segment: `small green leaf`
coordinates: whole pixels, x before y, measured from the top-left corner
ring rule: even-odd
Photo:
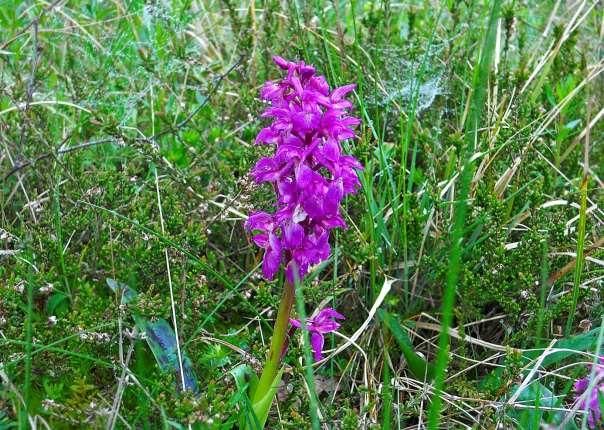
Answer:
[[[542,422],[543,416],[543,411],[540,407],[552,407],[556,404],[552,392],[540,383],[531,383],[523,389],[517,398],[517,403],[527,406],[534,406],[534,408],[528,409],[512,408],[505,414],[514,422],[522,424],[521,428],[531,428],[532,423],[538,423]],[[510,393],[515,393],[519,388],[518,384],[511,387]]]
[[[121,304],[128,304],[138,296],[137,292],[125,284],[115,280],[111,278],[107,278],[106,282],[113,292],[117,294],[123,294],[121,297]]]
[[[506,416],[516,424],[520,424],[520,428],[532,429],[533,428],[538,429],[540,424],[549,424],[564,430],[576,430],[577,427],[573,419],[566,423],[564,427],[558,427],[565,421],[565,414],[560,411],[548,410],[554,408],[561,408],[563,396],[556,397],[553,392],[544,385],[539,382],[534,381],[527,385],[520,394],[515,402],[527,406],[533,406],[533,408],[512,408],[506,411]],[[509,393],[515,393],[520,385],[515,385],[510,388]]]
[[[258,382],[258,378],[256,374],[249,365],[242,364],[237,366],[229,372],[234,377],[237,387],[239,391],[244,391],[249,394],[253,394],[253,392]]]
[[[146,335],[146,340],[156,360],[162,371],[169,372],[173,372],[177,381],[181,382],[179,359],[175,333],[167,321],[161,318],[153,322],[145,318],[139,316],[135,316],[135,321],[137,325]],[[182,368],[184,379],[184,390],[190,390],[196,394],[200,394],[196,376],[190,358],[182,351]]]
[[[195,395],[199,395],[199,387],[197,382],[197,378],[190,359],[184,351],[181,351],[182,359],[182,370],[184,378],[181,377],[177,345],[176,336],[171,326],[166,320],[159,318],[153,322],[146,318],[134,313],[132,316],[138,329],[145,333],[146,340],[161,370],[165,372],[170,372],[174,374],[177,381],[182,385],[182,379],[184,379],[184,385],[183,389],[192,391]],[[106,284],[117,294],[122,294],[121,299],[122,304],[127,304],[134,300],[138,296],[138,292],[125,284],[110,278],[106,278]]]

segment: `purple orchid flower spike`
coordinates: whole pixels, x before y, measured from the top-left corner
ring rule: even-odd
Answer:
[[[331,308],[324,309],[314,318],[309,319],[304,326],[298,320],[289,320],[295,297],[295,285],[305,277],[311,267],[327,260],[331,251],[329,240],[331,229],[347,227],[341,212],[341,203],[346,196],[357,191],[361,185],[357,175],[362,166],[354,157],[343,153],[342,142],[355,137],[354,129],[361,121],[348,113],[353,105],[346,97],[354,90],[355,84],[347,85],[331,90],[324,76],[316,75],[315,68],[302,62],[291,62],[276,56],[272,60],[286,74],[280,81],[267,81],[260,90],[260,98],[269,105],[260,116],[272,122],[262,129],[256,137],[256,144],[273,146],[274,150],[271,156],[261,158],[249,173],[257,184],[269,183],[276,194],[273,211],[251,213],[244,226],[256,245],[264,250],[262,268],[263,276],[271,281],[284,267],[285,281],[274,327],[269,354],[256,387],[252,400],[252,407],[257,416],[261,409],[261,427],[267,417],[266,396],[275,396],[272,387],[279,382],[281,362],[287,350],[288,340],[288,319],[292,326],[290,334],[296,327],[311,331],[311,342],[315,360],[321,360],[325,334],[338,329],[343,316]]]
[[[322,354],[324,343],[324,334],[336,331],[341,325],[335,320],[343,320],[345,317],[332,308],[326,308],[321,310],[317,316],[313,318],[309,318],[306,325],[303,327],[300,321],[294,319],[290,319],[290,324],[296,328],[302,328],[309,331],[311,334],[311,345],[313,352],[314,360],[319,362],[322,358]]]
[[[255,244],[265,250],[263,260],[263,275],[269,280],[274,278],[283,263],[287,280],[293,284],[297,278],[301,281],[311,267],[328,259],[330,254],[329,235],[333,228],[347,228],[340,211],[340,204],[345,196],[358,190],[360,183],[356,172],[363,167],[354,157],[342,153],[341,142],[355,137],[354,128],[360,123],[359,119],[349,115],[352,103],[345,98],[356,88],[354,84],[342,86],[331,91],[325,77],[315,75],[315,68],[302,62],[291,62],[275,55],[273,59],[278,67],[288,74],[279,82],[267,81],[260,90],[260,97],[270,104],[260,117],[270,119],[272,123],[260,131],[256,139],[256,144],[276,146],[273,156],[260,159],[250,173],[257,184],[269,182],[277,194],[275,213],[257,212],[250,216],[245,226]]]
[[[599,358],[600,364],[596,365],[595,373],[594,377],[595,383],[590,393],[586,393],[591,382],[590,378],[591,374],[592,365],[589,365],[590,373],[587,377],[576,380],[574,387],[576,395],[576,400],[579,404],[579,409],[587,412],[588,416],[587,417],[589,427],[595,429],[598,423],[601,423],[603,418],[600,406],[599,396],[604,397],[604,355]]]

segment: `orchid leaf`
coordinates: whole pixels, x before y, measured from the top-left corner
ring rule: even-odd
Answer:
[[[132,316],[138,329],[145,334],[146,341],[156,361],[163,372],[173,373],[176,381],[179,381],[181,387],[184,378],[184,389],[192,391],[195,395],[199,395],[199,388],[196,375],[193,369],[192,362],[185,352],[181,350],[182,366],[182,377],[181,375],[176,337],[175,333],[170,325],[165,319],[159,318],[153,321],[134,312]],[[126,304],[132,302],[138,296],[138,292],[130,287],[113,279],[109,278],[106,281],[108,286],[115,292],[121,295],[121,303]]]
[[[253,404],[249,400],[253,398],[258,384],[258,377],[249,365],[242,364],[229,371],[234,378],[240,397],[239,402],[241,406],[241,411],[239,421],[239,427],[243,430],[262,430],[267,420],[271,405],[279,386],[283,372],[283,367],[279,370],[269,389],[260,400]]]
[[[546,366],[557,363],[573,355],[575,351],[579,352],[592,351],[596,349],[600,328],[600,326],[588,332],[567,338],[561,339],[555,343],[554,348],[560,350],[547,355],[542,362],[542,366],[546,367]],[[540,356],[543,352],[543,350],[532,350],[523,353],[523,356],[530,359],[534,359]]]
[[[260,425],[260,429],[264,428],[264,425],[266,422],[270,408],[280,383],[284,368],[282,367],[276,375],[270,388],[260,400],[252,405],[255,415],[258,419]]]
[[[49,315],[53,315],[60,316],[64,315],[68,312],[69,308],[69,298],[65,293],[55,292],[49,299],[46,306],[47,312]]]
[[[190,390],[197,395],[199,391],[197,380],[191,361],[187,354],[182,351],[182,378],[180,372],[180,368],[175,334],[172,328],[166,320],[160,318],[153,322],[141,317],[135,317],[135,321],[140,330],[144,331],[146,335],[146,340],[160,368],[165,372],[174,372],[176,380],[181,383],[184,378],[184,390]]]

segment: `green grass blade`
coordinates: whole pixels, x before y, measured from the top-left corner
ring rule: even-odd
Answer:
[[[572,300],[565,331],[565,335],[568,336],[572,330],[579,293],[579,291],[584,262],[585,234],[586,228],[587,198],[588,180],[588,176],[585,175],[582,181],[580,192],[581,204],[580,202],[579,223],[577,238],[576,262],[573,281]]]
[[[301,330],[303,338],[304,360],[305,377],[309,392],[309,399],[311,423],[313,430],[318,430],[320,427],[318,415],[318,398],[315,387],[312,363],[310,340],[310,338],[308,330]],[[306,321],[306,316],[304,299],[302,291],[302,285],[297,281],[295,286],[296,304],[296,308],[300,321]]]
[[[495,46],[496,29],[499,15],[500,1],[496,0],[492,7],[478,67],[476,67],[473,82],[473,97],[469,119],[466,128],[464,151],[464,163],[460,177],[460,191],[455,205],[454,224],[451,234],[451,247],[446,284],[442,301],[442,328],[439,338],[439,348],[436,361],[434,391],[428,417],[428,429],[436,430],[439,426],[442,403],[441,393],[444,382],[444,377],[449,357],[449,331],[453,318],[453,309],[457,283],[461,269],[462,244],[470,185],[474,169],[470,159],[475,149],[488,78],[491,63]]]
[[[384,360],[383,377],[382,402],[383,403],[382,410],[382,430],[391,430],[392,412],[393,388],[391,382],[391,374],[389,365],[388,360]]]

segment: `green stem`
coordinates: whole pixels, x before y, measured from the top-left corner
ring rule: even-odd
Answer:
[[[289,320],[295,297],[294,286],[286,281],[284,285],[283,292],[275,324],[268,358],[263,370],[252,400],[252,404],[259,402],[270,389],[273,382],[278,372],[281,362],[281,358],[282,352],[287,336]]]
[[[311,347],[308,330],[302,330],[304,350],[304,363],[305,377],[308,387],[311,424],[312,430],[320,430],[320,425],[318,414],[319,406],[314,382],[311,353]],[[296,301],[298,316],[302,322],[306,322],[306,315],[302,288],[296,288]]]
[[[581,204],[580,205],[578,234],[577,241],[576,263],[575,267],[573,288],[572,295],[571,309],[568,316],[565,332],[565,336],[569,336],[572,330],[578,299],[582,273],[584,262],[584,251],[586,224],[587,202],[588,176],[584,175],[581,186],[580,191]]]
[[[495,48],[495,40],[501,0],[495,0],[492,5],[489,21],[483,42],[483,46],[480,53],[478,66],[474,71],[472,90],[472,102],[466,125],[464,145],[461,152],[460,159],[462,168],[459,179],[459,189],[454,208],[454,224],[450,236],[450,255],[445,288],[442,300],[442,309],[441,330],[439,336],[439,347],[436,359],[434,385],[434,392],[428,415],[428,430],[434,430],[440,428],[440,424],[442,401],[442,392],[445,381],[445,372],[449,362],[450,351],[449,346],[449,329],[453,321],[453,311],[456,295],[456,290],[463,264],[462,258],[465,221],[471,189],[471,181],[474,175],[474,167],[471,155],[476,153],[479,133],[479,125],[482,114],[490,68]]]

